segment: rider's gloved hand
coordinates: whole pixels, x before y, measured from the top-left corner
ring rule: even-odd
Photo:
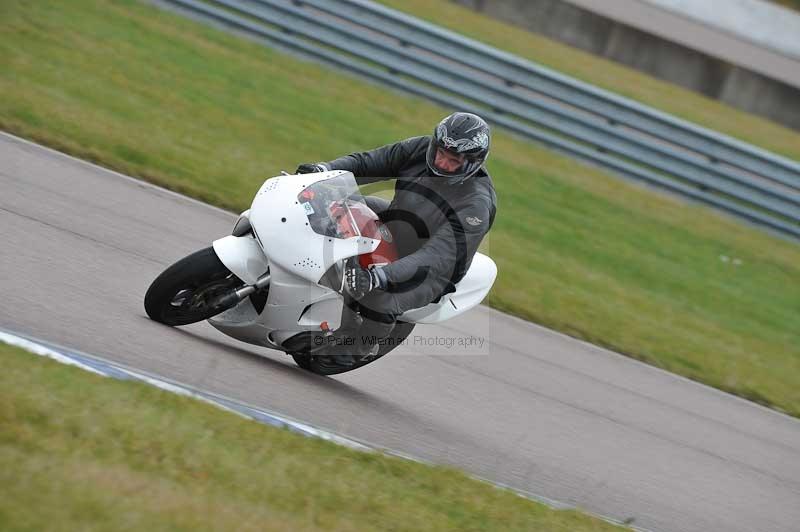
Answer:
[[[388,283],[386,275],[380,267],[372,267],[369,269],[364,269],[357,265],[346,269],[345,274],[345,286],[350,295],[357,299],[361,299],[370,292],[374,290],[385,290]]]
[[[318,163],[314,164],[308,163],[300,164],[294,174],[304,174],[324,172],[328,171],[324,164]]]

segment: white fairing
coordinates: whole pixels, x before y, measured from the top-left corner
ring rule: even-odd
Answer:
[[[381,241],[363,237],[332,238],[315,232],[309,224],[307,208],[298,201],[298,194],[314,183],[350,173],[341,171],[314,174],[278,176],[267,180],[258,191],[249,211],[242,213],[236,227],[247,217],[254,232],[240,237],[228,236],[214,242],[214,248],[223,263],[238,277],[250,285],[269,268],[270,278],[269,293],[266,305],[259,314],[249,299],[245,299],[237,306],[210,319],[209,323],[224,333],[250,343],[272,347],[277,347],[285,340],[303,331],[319,331],[323,321],[333,330],[340,328],[344,297],[339,292],[318,283],[323,274],[332,266],[345,258],[374,251]]]
[[[230,235],[213,242],[214,251],[223,264],[235,275],[247,284],[254,284],[258,278],[266,272],[269,266],[268,260],[258,243],[253,236],[249,235],[238,237]]]
[[[345,239],[327,237],[317,233],[310,227],[304,205],[298,202],[298,194],[313,183],[349,173],[342,171],[332,171],[323,173],[280,176],[267,180],[258,192],[253,202],[250,212],[250,222],[268,257],[271,264],[277,264],[284,269],[313,283],[317,283],[325,272],[334,264],[345,258],[374,251],[381,241],[368,238],[356,237]]]
[[[335,265],[347,258],[375,251],[381,240],[357,236],[347,238],[327,236],[315,231],[311,224],[315,224],[322,214],[314,212],[313,201],[306,201],[304,192],[310,185],[326,180],[332,180],[313,188],[321,194],[317,198],[327,200],[328,196],[323,191],[340,182],[347,198],[359,193],[351,172],[332,171],[316,174],[284,175],[268,179],[260,188],[249,211],[242,213],[233,231],[239,236],[227,236],[213,242],[214,250],[228,269],[247,284],[252,284],[268,271],[270,276],[268,297],[258,309],[251,298],[244,299],[239,305],[210,319],[209,323],[224,333],[246,342],[280,349],[282,342],[304,331],[319,331],[325,321],[332,331],[340,328],[344,301],[339,286],[332,286],[330,279],[321,284],[321,278]],[[456,291],[445,296],[437,303],[407,312],[399,318],[404,321],[419,323],[436,323],[449,319],[478,305],[490,290],[498,270],[490,258],[479,253],[474,256],[466,276],[456,285]],[[326,210],[316,203],[318,212]],[[341,285],[341,271],[336,274]]]
[[[489,292],[496,278],[497,268],[493,260],[489,257],[480,253],[476,253],[464,278],[456,284],[455,292],[443,296],[439,302],[430,304],[424,307],[405,312],[399,319],[409,322],[418,323],[437,323],[450,319],[471,309],[479,304]]]

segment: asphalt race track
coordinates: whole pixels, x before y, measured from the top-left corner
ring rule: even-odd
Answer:
[[[420,326],[404,347],[374,365],[336,378],[316,377],[297,368],[288,356],[232,341],[205,324],[175,330],[152,322],[143,314],[142,297],[151,280],[170,263],[228,233],[235,217],[231,214],[0,133],[0,327],[96,355],[299,419],[356,439],[433,462],[455,465],[476,475],[621,520],[632,519],[635,526],[658,531],[800,531],[800,421],[483,307],[442,326]]]

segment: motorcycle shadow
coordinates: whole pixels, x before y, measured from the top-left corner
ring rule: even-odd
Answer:
[[[347,417],[369,425],[372,421],[379,422],[390,418],[396,429],[413,431],[410,435],[421,429],[430,430],[432,420],[427,416],[411,409],[407,405],[389,400],[380,395],[374,394],[337,379],[312,373],[302,369],[291,362],[287,363],[277,359],[262,356],[252,351],[261,348],[244,344],[232,345],[208,336],[204,333],[183,328],[171,328],[184,337],[210,346],[219,351],[220,358],[230,356],[257,362],[267,367],[267,370],[286,379],[286,385],[298,387],[307,386],[330,396],[327,403],[333,406],[338,413],[347,412]],[[455,431],[451,428],[445,431],[458,441],[469,441],[474,435],[468,432]],[[290,357],[280,352],[276,352],[280,356]],[[209,325],[209,332],[216,333]],[[316,395],[310,390],[309,397]]]
[[[286,357],[287,362],[255,353],[250,349],[268,349],[244,344],[234,345],[209,337],[202,333],[183,328],[172,327],[173,330],[184,336],[211,346],[216,350],[220,351],[220,355],[229,355],[253,361],[257,360],[261,364],[265,365],[274,374],[278,374],[291,380],[298,384],[309,384],[334,394],[339,397],[358,404],[361,408],[372,405],[383,411],[392,411],[404,417],[411,416],[410,412],[404,411],[398,404],[387,401],[383,398],[365,391],[345,382],[326,376],[315,374],[304,370],[292,362],[289,355],[277,350],[272,350],[277,357]]]

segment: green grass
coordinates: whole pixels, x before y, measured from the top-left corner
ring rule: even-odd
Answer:
[[[800,133],[763,118],[739,110],[689,90],[655,78],[633,69],[489,17],[446,0],[378,0],[383,4],[443,26],[455,31],[526,58],[563,73],[699,124],[800,161]],[[800,0],[783,0],[798,6]]]
[[[788,8],[800,11],[800,0],[770,0],[773,2],[781,5]]]
[[[0,529],[7,531],[145,530],[150,531],[201,530],[310,530],[351,531],[359,530],[470,531],[488,530],[529,531],[608,531],[621,529],[574,511],[557,511],[470,478],[451,468],[433,467],[376,453],[363,453],[249,421],[198,401],[170,394],[144,384],[111,380],[35,356],[0,343],[0,481],[3,487],[0,499]]]
[[[137,2],[91,0],[19,2],[0,3],[0,128],[232,209],[245,209],[264,178],[302,162],[323,160],[430,130],[446,110],[278,53]],[[800,416],[800,246],[773,237],[704,208],[651,192],[497,131],[489,167],[495,178],[499,201],[499,215],[484,248],[499,264],[499,277],[487,301],[495,307],[751,399]]]

